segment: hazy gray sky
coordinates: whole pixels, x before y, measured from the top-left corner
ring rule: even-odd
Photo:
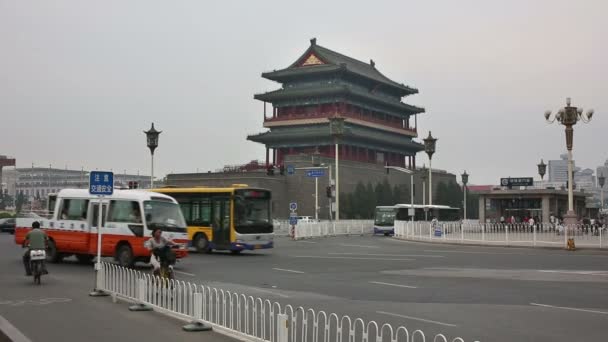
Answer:
[[[318,44],[364,61],[374,59],[379,70],[392,79],[420,89],[420,94],[405,98],[408,103],[425,107],[427,112],[418,118],[420,136],[425,136],[430,129],[439,139],[433,165],[459,174],[466,168],[473,184],[497,183],[500,176],[535,176],[539,159],[556,159],[566,150],[563,128],[545,123],[542,112],[565,105],[565,97],[572,97],[574,105],[597,110],[591,125],[580,124],[575,127],[575,158],[578,166],[595,167],[608,158],[606,133],[608,129],[608,2],[603,0],[453,1],[149,1],[0,1],[0,153],[16,156],[19,168],[35,165],[93,169],[149,173],[149,156],[143,132],[154,121],[158,129],[163,130],[156,156],[156,174],[210,170],[265,157],[263,146],[245,140],[246,135],[262,131],[263,105],[252,94],[279,88],[278,84],[260,78],[261,72],[286,67],[309,46],[309,38],[318,37]],[[419,153],[418,164],[426,162],[426,156]]]

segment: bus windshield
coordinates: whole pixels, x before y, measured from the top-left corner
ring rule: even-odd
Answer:
[[[376,210],[374,220],[374,224],[377,226],[393,226],[394,224],[395,216],[396,212],[394,208],[376,208]]]
[[[178,204],[168,201],[150,200],[148,201],[144,201],[144,211],[147,224],[149,229],[161,228],[163,231],[180,232],[186,232],[186,226],[185,221],[178,205]]]
[[[239,233],[245,234],[264,233],[268,233],[272,232],[272,223],[270,211],[270,193],[266,191],[255,190],[246,190],[248,191],[236,192],[235,197],[235,213],[234,222],[235,230]]]

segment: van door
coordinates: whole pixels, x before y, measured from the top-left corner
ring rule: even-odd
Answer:
[[[230,246],[230,197],[212,197],[212,218],[213,240],[214,248],[221,249],[228,249]]]
[[[98,230],[97,228],[98,226],[99,202],[95,201],[90,203],[88,220],[89,230],[89,235],[88,248],[89,254],[97,255],[97,246],[98,236],[97,238]],[[102,227],[104,227],[106,222],[107,203],[103,203],[102,208]]]

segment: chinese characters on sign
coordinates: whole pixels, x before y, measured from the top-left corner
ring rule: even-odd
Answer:
[[[89,190],[90,195],[112,195],[114,189],[113,174],[112,172],[96,171],[91,171],[90,175]]]

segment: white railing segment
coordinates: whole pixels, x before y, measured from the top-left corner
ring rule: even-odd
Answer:
[[[395,327],[389,324],[379,324],[374,321],[367,322],[359,318],[353,319],[348,316],[286,305],[243,294],[177,280],[166,281],[141,272],[111,264],[102,261],[100,275],[100,290],[107,292],[114,297],[151,307],[156,311],[189,320],[209,324],[217,331],[239,337],[249,341],[286,342],[373,341],[407,342],[422,341],[450,341],[442,334],[427,337],[421,330],[410,331],[403,326]],[[464,342],[463,338],[455,337],[451,342]]]
[[[565,247],[569,238],[574,238],[577,247],[584,247],[605,248],[607,244],[605,243],[606,228],[595,225],[577,225],[565,227],[563,225],[545,224],[544,223],[531,225],[523,223],[519,224],[483,224],[472,222],[439,222],[435,223],[419,221],[415,222],[405,221],[395,221],[395,238],[420,241],[459,243],[466,244],[501,245],[510,246],[524,246],[541,247],[546,246]]]

